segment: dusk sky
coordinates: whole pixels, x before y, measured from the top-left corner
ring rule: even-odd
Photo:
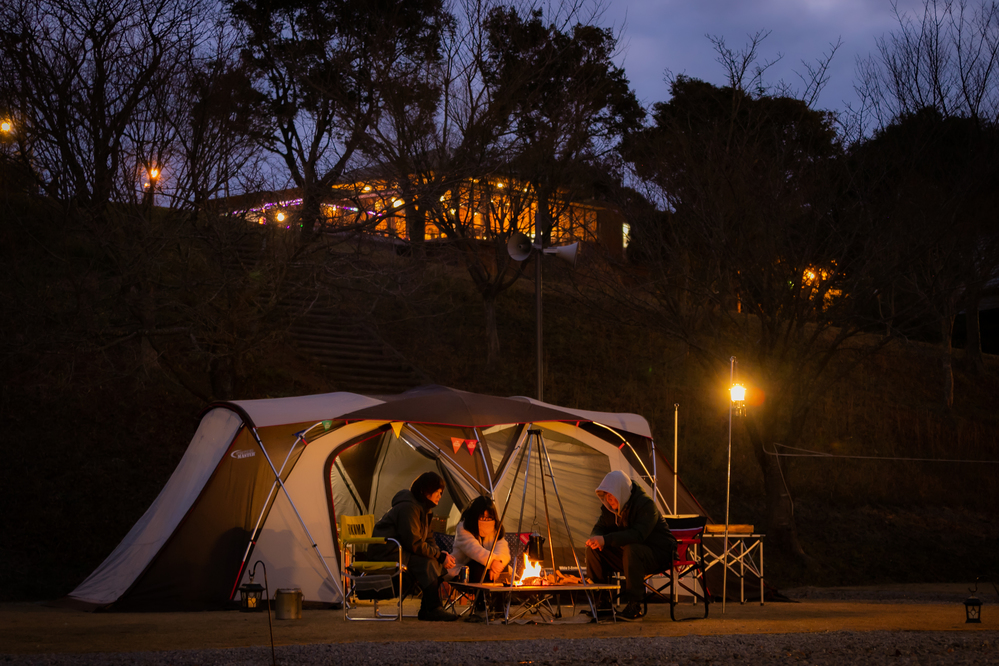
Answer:
[[[762,60],[771,60],[783,53],[783,60],[768,72],[769,81],[783,80],[799,88],[804,86],[795,71],[804,73],[802,60],[813,63],[841,38],[843,43],[833,59],[828,83],[817,103],[821,109],[842,110],[847,102],[856,100],[853,88],[857,56],[865,57],[876,50],[876,39],[897,28],[890,0],[608,0],[609,4],[603,18],[603,24],[625,29],[621,41],[622,52],[619,57],[640,100],[646,104],[667,99],[667,88],[663,81],[664,70],[668,68],[675,74],[682,73],[717,84],[726,84],[724,68],[716,61],[717,54],[706,35],[722,36],[732,50],[740,50],[749,42],[749,35],[762,30],[772,31],[759,51]],[[920,14],[923,0],[898,0],[899,8]]]

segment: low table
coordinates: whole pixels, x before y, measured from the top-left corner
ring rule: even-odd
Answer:
[[[507,624],[529,614],[541,616],[543,622],[552,623],[554,619],[561,616],[561,604],[557,599],[552,606],[552,598],[565,593],[569,595],[573,606],[576,605],[575,594],[584,593],[594,620],[597,616],[594,592],[615,592],[619,590],[619,584],[593,584],[531,585],[516,586],[496,584],[459,582],[449,581],[450,585],[460,592],[474,594],[481,591],[488,599],[488,595],[502,595],[504,613],[503,622]],[[490,623],[488,610],[486,616],[486,624]],[[616,619],[612,610],[611,617],[612,622]]]
[[[722,566],[727,562],[728,569],[739,579],[740,593],[740,605],[746,602],[745,581],[747,571],[757,576],[759,580],[760,605],[764,605],[763,540],[766,535],[755,532],[753,525],[730,524],[728,535],[728,550],[726,554],[724,545],[725,525],[707,525],[702,540],[704,548],[704,562],[706,571],[716,565]],[[758,567],[753,558],[754,550],[758,556]]]

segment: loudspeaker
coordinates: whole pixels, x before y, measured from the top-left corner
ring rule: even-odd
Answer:
[[[558,258],[568,262],[574,267],[575,267],[578,254],[579,245],[578,241],[568,245],[549,248],[544,249],[544,254],[553,254]]]
[[[515,261],[524,261],[529,257],[533,248],[531,241],[526,235],[520,232],[516,232],[510,236],[508,243],[508,253]]]

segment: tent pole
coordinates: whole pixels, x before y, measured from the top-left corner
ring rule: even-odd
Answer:
[[[656,482],[656,471],[655,444],[654,440],[650,438],[652,448],[653,458],[652,456],[653,470],[651,473],[645,463],[630,442],[614,429],[592,420],[592,424],[602,427],[616,435],[622,441],[618,448],[621,451],[626,445],[633,454],[636,463],[641,466],[641,471],[643,475],[643,479],[652,479],[651,489],[653,501],[657,504],[661,502],[663,507],[668,506],[665,498],[659,488]]]
[[[674,463],[673,468],[674,484],[673,505],[672,510],[674,515],[679,515],[677,503],[678,479],[678,412],[679,404],[675,402],[674,429]]]
[[[245,552],[232,590],[230,594],[230,600],[232,600],[238,587],[253,547],[258,540],[263,521],[277,488],[277,483],[275,482],[269,492],[266,500],[257,519],[255,526]],[[282,464],[281,472],[283,472],[291,455],[294,451],[300,441],[303,441],[303,430],[298,436],[292,447],[290,447],[285,459]]]
[[[466,480],[471,482],[472,484],[477,485],[483,490],[488,490],[478,479],[471,475],[444,450],[421,433],[409,423],[405,423],[405,427],[411,432],[417,435],[425,445],[434,449],[442,456],[451,462],[454,468],[462,474]]]
[[[574,542],[569,524],[560,495],[558,491],[553,469],[548,452],[547,448],[542,439],[541,444],[541,449],[547,462],[554,493],[560,509],[569,542],[570,549],[572,553],[580,579],[584,580],[581,566],[574,546]]]
[[[495,490],[491,473],[489,461],[487,459],[484,452],[484,448],[482,445],[483,439],[480,434],[478,428],[473,428],[473,435],[474,433],[478,442],[479,442],[477,446],[481,456],[486,473],[487,479],[489,486],[489,497],[492,499]]]
[[[277,482],[281,487],[306,534],[312,546],[329,577],[334,583],[341,596],[345,596],[344,591],[338,579],[334,576],[317,544],[311,534],[304,520],[299,512],[263,444],[259,436],[255,427],[250,427],[250,431],[255,439],[274,474]]]

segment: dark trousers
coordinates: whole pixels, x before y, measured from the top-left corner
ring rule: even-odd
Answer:
[[[421,555],[410,554],[406,563],[407,573],[410,578],[422,592],[421,608],[435,608],[441,606],[439,587],[441,574],[443,570],[441,564],[435,559],[428,558]]]
[[[624,573],[625,579],[625,589],[621,596],[624,602],[641,601],[645,595],[644,581],[646,576],[665,570],[670,565],[666,556],[660,557],[649,547],[643,544],[634,544],[622,547],[606,546],[601,550],[587,549],[585,555],[588,578],[595,583],[609,583],[614,572]]]

